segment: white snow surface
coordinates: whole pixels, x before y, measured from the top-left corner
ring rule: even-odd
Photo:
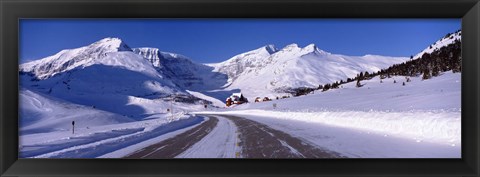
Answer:
[[[21,88],[19,98],[21,108],[19,112],[21,118],[19,122],[20,123],[19,134],[25,134],[40,133],[56,131],[62,131],[71,130],[71,121],[77,121],[76,126],[82,128],[100,125],[106,125],[130,122],[134,121],[133,119],[109,112],[95,109],[85,106],[66,102],[62,100],[28,90],[22,89]],[[75,111],[75,115],[71,113]]]
[[[225,105],[226,104],[217,99],[212,97],[199,92],[198,92],[187,90],[188,93],[196,97],[204,100],[211,101],[213,106],[220,107],[224,107]]]

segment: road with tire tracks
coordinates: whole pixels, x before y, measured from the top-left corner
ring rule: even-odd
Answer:
[[[266,125],[250,119],[235,115],[199,115],[209,118],[197,126],[185,132],[173,137],[139,150],[125,157],[126,158],[142,158],[163,159],[174,158],[186,151],[207,136],[218,124],[219,120],[226,119],[234,123],[237,128],[237,132],[238,142],[233,145],[239,146],[238,151],[234,157],[241,158],[330,158],[343,158],[340,154],[318,147],[307,141],[290,135],[280,130],[274,129]],[[226,134],[224,136],[233,136]]]

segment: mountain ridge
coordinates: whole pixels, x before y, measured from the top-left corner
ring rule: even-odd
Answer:
[[[118,38],[108,37],[86,46],[73,49],[63,50],[54,55],[20,65],[20,73],[26,73],[40,80],[48,79],[56,75],[76,69],[82,69],[94,65],[104,65],[123,68],[133,72],[146,73],[153,78],[157,77],[162,80],[160,85],[167,86],[186,94],[187,90],[201,92],[222,101],[227,93],[236,92],[244,92],[248,97],[265,96],[274,96],[280,94],[285,94],[286,89],[304,87],[312,87],[353,77],[361,72],[377,72],[390,66],[407,61],[408,57],[393,57],[377,55],[351,56],[331,53],[318,48],[314,43],[301,47],[295,43],[289,44],[280,49],[276,48],[272,43],[237,55],[218,63],[205,64],[197,63],[184,55],[162,51],[158,48],[150,47],[131,48],[123,40]],[[437,48],[459,38],[462,31],[458,31],[452,35],[448,35],[436,42]],[[435,49],[435,45],[432,51],[426,49],[418,54],[431,52]],[[215,92],[226,92],[218,96]]]

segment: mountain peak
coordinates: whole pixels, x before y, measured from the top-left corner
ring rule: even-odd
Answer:
[[[106,49],[112,51],[132,51],[132,50],[122,39],[114,37],[109,37],[102,39],[90,45],[92,47],[97,48],[101,48]]]
[[[284,47],[283,49],[288,49],[299,48],[298,44],[294,43],[290,44]]]
[[[66,71],[71,70],[77,67],[82,66],[89,66],[98,62],[102,62],[98,60],[122,60],[128,57],[115,57],[117,58],[108,57],[107,58],[108,54],[114,53],[122,51],[132,51],[132,49],[120,39],[116,38],[108,37],[95,42],[87,46],[82,47],[73,49],[69,49],[63,50],[58,53],[54,55],[37,60],[27,63],[21,65],[20,70],[27,72],[32,72],[38,78],[45,79]]]
[[[316,45],[312,43],[312,44],[307,45],[306,47],[302,48],[302,50],[305,50],[314,51],[318,49]]]
[[[108,37],[104,38],[98,41],[101,42],[105,42],[114,41],[118,41],[122,42],[123,41],[119,38],[115,37]]]
[[[307,45],[306,47],[302,48],[302,50],[309,53],[313,53],[314,52],[320,54],[327,54],[328,52],[322,50],[317,47],[316,44],[312,44],[314,43]]]

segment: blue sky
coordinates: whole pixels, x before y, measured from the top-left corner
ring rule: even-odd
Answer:
[[[20,24],[20,63],[38,59],[52,55],[64,49],[82,47],[107,37],[116,37],[120,38],[131,47],[155,47],[161,50],[186,55],[196,62],[205,63],[210,63],[223,61],[237,54],[258,48],[271,43],[279,49],[291,43],[296,43],[303,47],[312,43],[316,44],[320,49],[333,53],[360,56],[358,55],[373,54],[392,56],[408,56],[416,54],[449,32],[453,32],[461,28],[461,19],[140,19],[114,19],[92,20],[66,19],[62,20],[28,19],[21,19]]]

